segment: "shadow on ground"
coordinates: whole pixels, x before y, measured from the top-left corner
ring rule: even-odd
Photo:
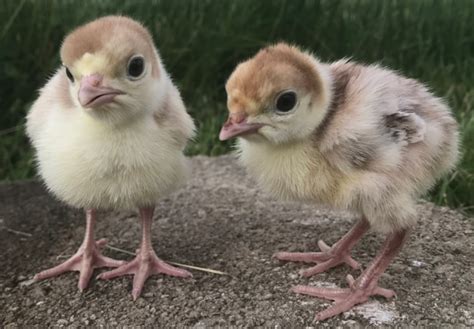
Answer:
[[[192,160],[194,167],[194,177],[185,188],[158,203],[153,229],[154,245],[159,256],[167,260],[224,271],[230,275],[219,275],[194,271],[192,280],[155,276],[148,280],[141,298],[133,302],[131,296],[131,277],[105,281],[92,280],[89,288],[82,295],[77,289],[78,273],[67,273],[55,279],[33,284],[30,280],[35,272],[61,262],[57,255],[68,256],[73,254],[81,242],[84,228],[83,212],[66,207],[48,195],[39,183],[34,182],[0,185],[0,322],[4,328],[35,326],[134,326],[152,325],[156,327],[185,326],[199,328],[218,326],[274,326],[282,327],[329,326],[355,327],[371,325],[404,326],[473,326],[473,221],[451,210],[422,202],[419,207],[420,222],[403,251],[381,280],[381,286],[395,289],[399,295],[391,301],[376,298],[348,313],[321,323],[313,323],[315,313],[329,305],[323,301],[289,292],[290,287],[297,284],[328,285],[345,285],[345,274],[357,275],[358,271],[340,267],[308,279],[298,275],[298,271],[309,265],[278,262],[271,257],[276,250],[315,251],[317,239],[323,238],[330,244],[349,229],[354,219],[349,214],[327,211],[311,206],[277,202],[262,193],[230,157],[211,158],[197,157]],[[139,241],[139,225],[135,212],[101,213],[96,233],[98,238],[106,237],[112,246],[131,251],[137,248]],[[356,248],[353,256],[366,265],[375,254],[382,238],[369,233]],[[107,249],[105,254],[115,258],[129,259],[133,256]]]

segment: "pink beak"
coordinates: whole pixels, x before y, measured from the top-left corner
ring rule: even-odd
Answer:
[[[78,95],[79,102],[83,107],[92,108],[96,107],[112,102],[117,95],[125,94],[122,91],[115,89],[103,86],[102,84],[103,76],[96,73],[91,75],[85,76],[81,79],[80,87]]]
[[[231,113],[228,119],[222,128],[219,135],[219,138],[222,142],[231,138],[256,133],[264,124],[248,123],[247,120],[247,115],[241,112]]]

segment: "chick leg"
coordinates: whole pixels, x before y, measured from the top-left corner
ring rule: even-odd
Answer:
[[[79,271],[80,275],[78,284],[78,288],[82,291],[86,288],[91,277],[94,268],[103,267],[117,267],[125,263],[124,261],[115,260],[101,255],[100,250],[106,243],[105,238],[94,242],[94,227],[96,219],[96,212],[92,209],[88,209],[86,212],[86,227],[85,236],[82,244],[75,254],[63,263],[52,268],[42,271],[34,276],[34,280],[38,281],[62,274],[69,271]]]
[[[130,274],[134,275],[132,296],[135,301],[140,295],[146,280],[150,275],[161,273],[172,276],[183,277],[192,277],[191,273],[185,270],[173,267],[157,257],[153,249],[151,238],[151,227],[154,208],[140,208],[140,215],[142,223],[142,236],[141,247],[137,251],[137,255],[135,259],[128,263],[114,270],[100,274],[97,278],[108,280],[116,277]]]
[[[380,295],[388,299],[396,295],[393,290],[382,288],[378,286],[378,280],[384,272],[393,259],[399,252],[407,236],[407,230],[390,234],[387,238],[382,248],[365,271],[356,280],[350,275],[347,276],[349,287],[344,289],[336,288],[325,288],[306,286],[297,286],[292,289],[294,292],[336,301],[333,305],[325,310],[320,312],[316,316],[316,320],[320,321],[334,316],[349,310],[355,305],[367,301],[370,296]]]
[[[291,261],[298,261],[312,263],[318,263],[317,265],[305,270],[301,271],[302,276],[311,276],[317,274],[344,263],[355,269],[361,268],[360,267],[359,263],[353,259],[350,255],[351,250],[354,246],[369,229],[369,224],[366,219],[362,219],[356,223],[351,230],[347,233],[337,242],[331,247],[325,244],[322,240],[317,241],[322,252],[311,252],[303,253],[297,252],[293,253],[287,252],[279,252],[275,254],[275,257],[280,260]]]

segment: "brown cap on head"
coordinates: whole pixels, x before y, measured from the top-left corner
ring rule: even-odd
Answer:
[[[280,43],[261,50],[252,58],[238,65],[227,82],[226,87],[228,95],[228,107],[230,112],[245,112],[250,115],[257,114],[264,109],[268,102],[274,101],[271,97],[284,90],[291,89],[307,92],[311,92],[314,96],[319,96],[323,88],[323,84],[316,68],[314,59],[308,54],[304,53],[296,47],[288,45],[284,43]]]
[[[86,53],[94,54],[100,51],[106,51],[112,63],[126,60],[135,53],[140,53],[152,63],[152,73],[155,77],[159,75],[159,66],[155,54],[155,50],[152,37],[146,28],[136,21],[130,18],[121,16],[107,16],[95,20],[75,29],[65,38],[61,48],[61,58],[63,63],[67,66],[71,66]]]

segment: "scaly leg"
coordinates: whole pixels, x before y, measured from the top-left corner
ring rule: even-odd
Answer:
[[[305,270],[301,271],[302,276],[311,276],[317,274],[344,263],[355,269],[361,268],[360,267],[359,263],[352,258],[350,254],[351,250],[354,246],[369,229],[369,223],[363,218],[356,223],[351,230],[347,233],[337,242],[331,247],[325,244],[321,239],[317,242],[322,252],[309,252],[305,253],[301,252],[278,252],[273,256],[280,260],[291,261],[298,261],[312,263],[318,263],[317,265]]]
[[[355,281],[351,275],[347,276],[349,287],[344,289],[336,288],[325,288],[306,286],[297,286],[293,288],[293,291],[301,294],[305,294],[321,298],[329,299],[336,301],[333,305],[325,310],[320,312],[316,316],[316,320],[320,321],[334,316],[349,310],[355,305],[367,301],[370,296],[375,295],[380,295],[386,298],[392,298],[396,293],[392,290],[378,287],[378,280],[384,272],[393,259],[399,252],[407,236],[407,230],[399,232],[390,234],[387,238],[383,246],[377,255],[365,271]]]
[[[157,257],[153,249],[151,241],[151,227],[154,208],[140,208],[140,215],[142,222],[142,237],[141,246],[137,253],[136,258],[130,262],[116,269],[100,274],[98,278],[106,280],[125,275],[132,274],[134,275],[132,296],[135,301],[140,295],[146,280],[150,275],[161,273],[172,276],[183,277],[192,277],[191,273],[185,270],[173,267]]]
[[[82,291],[86,288],[91,277],[94,268],[103,267],[117,267],[125,263],[124,261],[115,260],[104,256],[100,253],[100,249],[106,245],[106,240],[102,239],[94,242],[94,227],[96,219],[96,213],[94,209],[88,209],[86,212],[86,227],[85,236],[82,244],[75,254],[63,263],[52,268],[42,271],[34,276],[34,280],[38,281],[59,275],[69,271],[79,271],[80,275],[78,284],[78,288]]]

